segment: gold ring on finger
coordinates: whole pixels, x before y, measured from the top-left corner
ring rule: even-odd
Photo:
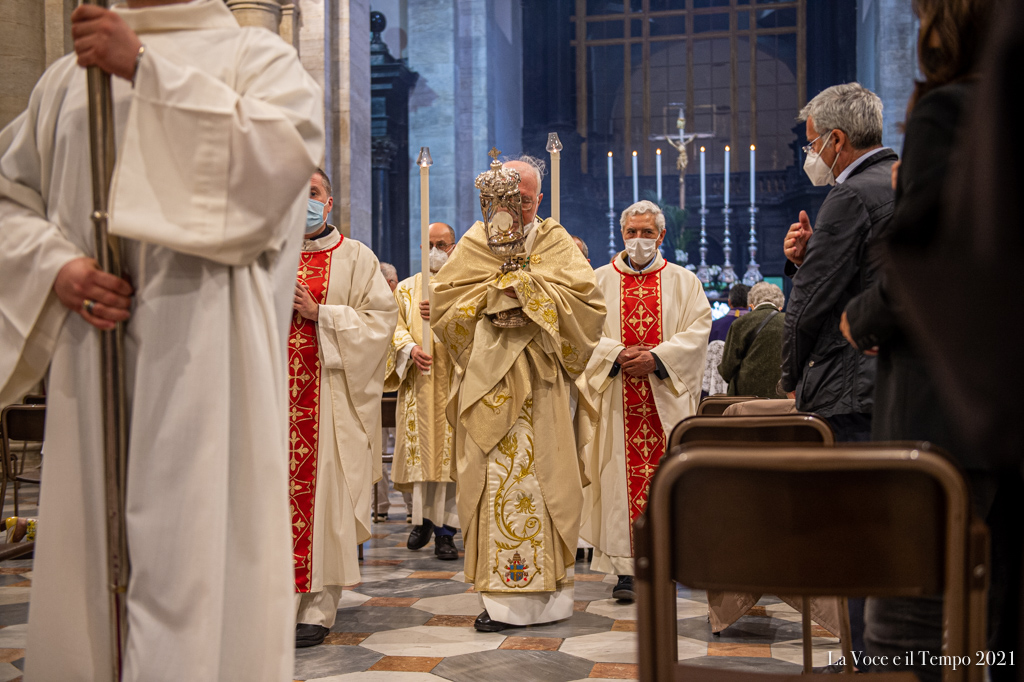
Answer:
[[[85,312],[93,316],[93,312],[97,302],[90,299],[85,299],[82,304],[82,307]]]

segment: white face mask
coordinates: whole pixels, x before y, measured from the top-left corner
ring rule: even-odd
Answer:
[[[443,265],[448,261],[448,254],[444,251],[436,247],[432,247],[429,253],[429,267],[431,271],[435,273],[439,271]]]
[[[832,166],[827,166],[821,157],[820,152],[808,151],[804,164],[804,170],[810,180],[814,186],[822,186],[829,185],[833,186],[836,184],[835,177],[832,171],[838,159],[838,149]],[[831,131],[829,134],[831,141]]]
[[[624,241],[625,245],[625,249],[631,260],[634,264],[641,265],[646,264],[651,261],[657,251],[657,240],[648,238],[631,238]]]

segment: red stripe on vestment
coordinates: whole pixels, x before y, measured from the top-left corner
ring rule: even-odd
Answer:
[[[637,377],[621,372],[622,382],[627,498],[629,514],[631,556],[633,545],[633,523],[646,507],[650,481],[665,450],[664,431],[656,407],[650,381],[647,376]],[[661,268],[654,272],[636,275],[620,271],[620,340],[625,346],[642,345],[653,347],[662,342],[662,311]]]
[[[296,310],[292,317],[288,345],[289,391],[289,441],[290,495],[296,592],[309,592],[312,581],[312,550],[319,441],[321,369],[316,323],[303,317]],[[329,281],[331,257],[336,245],[330,249],[301,253],[297,280],[306,285],[317,304],[325,304]]]

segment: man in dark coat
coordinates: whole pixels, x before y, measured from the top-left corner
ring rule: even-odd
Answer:
[[[783,345],[782,390],[795,399],[798,410],[816,413],[828,420],[840,441],[869,440],[876,359],[862,354],[847,344],[840,330],[841,315],[848,302],[870,284],[872,276],[864,244],[892,215],[894,199],[890,173],[898,155],[882,145],[882,104],[879,98],[861,85],[852,83],[824,89],[799,114],[806,123],[807,140],[805,170],[813,183],[835,185],[823,203],[813,231],[805,211],[787,234],[784,248],[793,268],[793,289],[790,297]]]

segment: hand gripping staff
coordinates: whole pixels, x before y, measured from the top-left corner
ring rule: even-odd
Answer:
[[[130,566],[128,557],[125,521],[125,502],[128,432],[124,360],[124,322],[119,322],[114,330],[100,331],[103,424],[105,499],[113,681],[121,681],[127,633],[127,589]],[[87,69],[89,128],[93,198],[92,220],[94,224],[96,256],[100,269],[118,277],[123,276],[119,240],[108,233],[108,202],[115,157],[111,76],[95,65]],[[83,0],[84,3],[108,8],[108,0]]]

